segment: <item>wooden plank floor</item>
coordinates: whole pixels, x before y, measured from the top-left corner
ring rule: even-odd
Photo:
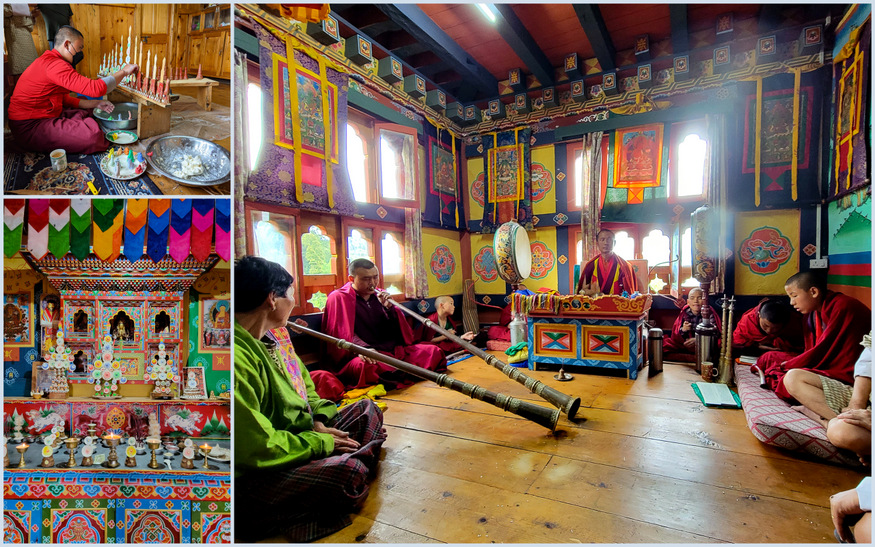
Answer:
[[[854,487],[864,474],[764,446],[749,433],[742,410],[706,409],[699,403],[688,384],[699,379],[691,366],[667,364],[663,373],[649,380],[646,367],[636,380],[575,373],[573,382],[557,383],[549,370],[525,373],[583,401],[576,423],[562,416],[556,433],[487,404],[425,381],[388,395],[385,420],[388,436],[380,469],[367,502],[348,528],[321,540],[328,543],[474,543],[503,542],[550,543],[579,542],[682,543],[739,542],[834,543],[827,499],[833,493]],[[476,357],[451,365],[453,377],[533,402],[544,402]]]

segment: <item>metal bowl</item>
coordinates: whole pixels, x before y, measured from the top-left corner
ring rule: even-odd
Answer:
[[[112,113],[108,113],[98,108],[93,109],[93,116],[98,120],[100,125],[106,130],[121,129],[131,129],[135,130],[137,126],[138,110],[138,104],[131,102],[125,102],[121,103],[114,103],[115,107]],[[111,117],[117,117],[121,113],[123,120],[112,120]],[[123,119],[127,117],[127,112],[131,112],[131,120]]]
[[[216,144],[200,138],[185,136],[167,136],[156,139],[148,145],[146,157],[148,163],[162,175],[181,184],[192,186],[212,186],[221,184],[230,180],[231,164],[228,151]],[[202,174],[184,178],[174,174],[180,169],[183,158],[187,155],[199,156],[205,170]]]

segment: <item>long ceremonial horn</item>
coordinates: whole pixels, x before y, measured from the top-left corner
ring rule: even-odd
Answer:
[[[439,385],[469,396],[474,399],[484,401],[503,410],[515,414],[554,431],[560,414],[558,410],[552,409],[502,394],[489,391],[482,387],[455,379],[446,374],[434,372],[352,343],[302,326],[289,321],[286,326],[294,331],[302,332],[354,353],[380,361],[409,374],[431,381]]]
[[[487,353],[469,342],[462,339],[431,321],[408,309],[389,298],[390,303],[403,312],[462,346],[475,355],[481,358],[488,364],[499,370],[505,375],[523,385],[533,393],[541,397],[559,409],[571,419],[575,417],[581,401],[579,397],[574,398],[546,385],[540,381],[527,376],[518,369],[507,364],[493,355]]]

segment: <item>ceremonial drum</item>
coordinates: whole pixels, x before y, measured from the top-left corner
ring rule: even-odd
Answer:
[[[516,222],[511,221],[501,225],[495,233],[493,246],[497,272],[504,281],[510,284],[518,284],[530,275],[532,263],[531,249],[528,236],[524,228]]]

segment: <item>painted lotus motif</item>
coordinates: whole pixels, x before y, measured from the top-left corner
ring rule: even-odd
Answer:
[[[432,272],[440,283],[448,283],[455,271],[455,259],[450,249],[445,245],[438,245],[431,256],[430,263],[430,267]]]
[[[542,242],[538,241],[531,244],[532,260],[531,277],[537,279],[542,279],[554,268],[556,259],[554,253]]]
[[[746,239],[741,242],[739,249],[739,260],[754,273],[760,275],[768,275],[775,272],[792,257],[794,249],[789,239],[778,230],[771,227],[764,227],[753,231]]]
[[[481,172],[473,182],[471,185],[470,194],[471,192],[471,198],[482,207],[484,206],[485,202],[484,177],[484,173]]]
[[[488,282],[495,281],[498,277],[498,272],[496,267],[496,263],[493,250],[491,246],[484,246],[478,251],[473,260],[473,267],[476,274],[484,281]]]
[[[532,161],[531,179],[532,185],[532,201],[537,202],[541,201],[553,187],[553,177],[550,171],[543,165]]]

